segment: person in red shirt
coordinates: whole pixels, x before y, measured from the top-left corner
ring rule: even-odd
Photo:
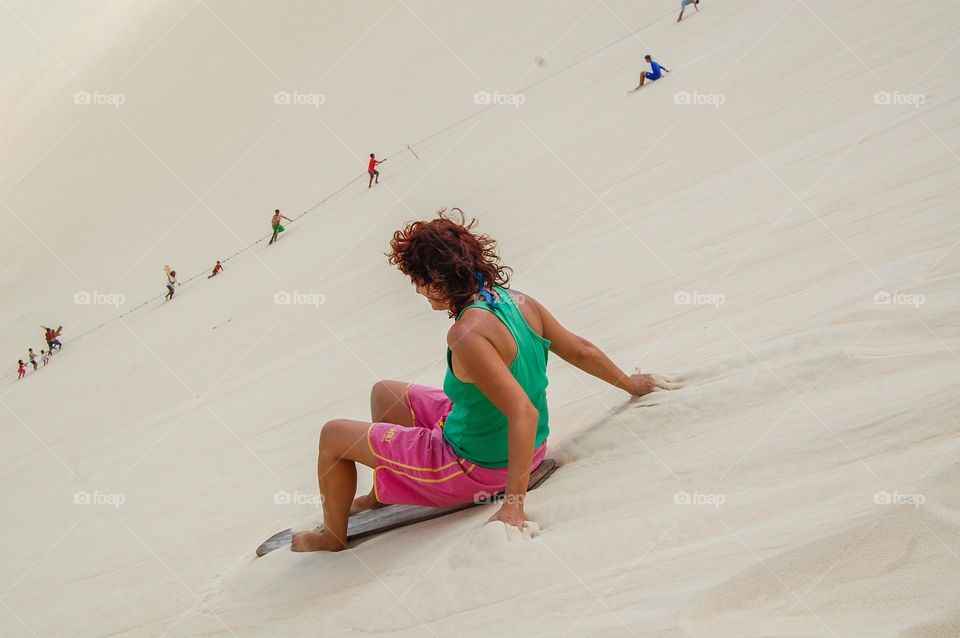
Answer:
[[[18,360],[18,380],[24,376],[26,372],[26,368],[23,360]]]
[[[368,165],[368,173],[370,177],[368,188],[372,187],[373,183],[378,183],[379,173],[380,172],[376,170],[376,166],[384,161],[377,160],[374,153],[370,153],[370,159]]]
[[[57,338],[62,330],[62,326],[55,330],[49,327],[41,326],[43,328],[45,336],[45,340],[48,346],[48,352],[52,355],[55,348],[59,349],[62,345]]]
[[[207,278],[211,278],[217,275],[223,268],[221,263],[220,260],[217,260],[214,269],[213,267],[212,273]]]
[[[45,338],[46,343],[47,341],[48,349],[52,351],[52,343],[55,338],[53,329],[41,326],[44,330]]]

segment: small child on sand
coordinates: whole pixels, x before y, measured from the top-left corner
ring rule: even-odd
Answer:
[[[43,350],[41,350],[41,356],[42,366],[46,366],[49,360],[49,353]]]
[[[28,358],[30,363],[32,364],[33,370],[37,371],[38,365],[36,355],[32,349],[33,348],[28,348]]]
[[[208,275],[208,279],[213,277],[217,275],[223,268],[221,263],[220,260],[217,260],[215,265],[210,275]]]
[[[23,360],[18,360],[18,380],[24,377],[26,372],[25,364]]]

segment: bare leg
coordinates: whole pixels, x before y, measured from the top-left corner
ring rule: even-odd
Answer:
[[[407,389],[408,383],[400,381],[379,381],[373,385],[370,398],[371,422],[384,422],[411,427],[415,425],[414,419],[407,404]]]
[[[371,422],[385,422],[413,428],[416,424],[407,404],[407,391],[408,383],[400,381],[379,381],[372,387],[370,400]],[[378,501],[372,488],[371,493],[355,498],[350,510],[351,515],[362,511],[381,508],[383,504]]]
[[[682,8],[681,11],[678,17],[677,22],[679,23],[682,19],[684,12],[684,11]]]
[[[370,467],[375,467],[375,458],[367,443],[367,433],[371,423],[341,419],[327,422],[321,431],[318,458],[318,480],[323,501],[324,522],[322,531],[301,532],[293,535],[291,547],[292,551],[339,551],[347,547],[347,526],[352,499],[355,495],[357,478],[356,463],[361,463]]]

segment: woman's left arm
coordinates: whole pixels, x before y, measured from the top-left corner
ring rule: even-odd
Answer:
[[[508,474],[503,501],[499,510],[490,520],[500,520],[508,524],[520,527],[525,520],[523,507],[532,463],[539,413],[500,356],[495,346],[486,337],[474,330],[466,329],[463,335],[451,335],[450,346],[457,363],[461,380],[472,383],[506,416],[508,423]]]

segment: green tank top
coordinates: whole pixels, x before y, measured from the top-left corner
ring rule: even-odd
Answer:
[[[454,405],[443,426],[444,437],[458,455],[482,467],[501,468],[508,466],[508,425],[506,416],[473,384],[463,382],[454,375],[452,367],[452,353],[448,347],[447,354],[448,367],[442,388]],[[482,308],[492,313],[505,324],[517,343],[517,356],[508,368],[539,413],[536,435],[535,447],[541,446],[549,434],[546,394],[547,381],[546,368],[550,341],[537,334],[525,320],[508,291],[496,285],[493,290],[499,295],[498,308],[493,308],[483,301],[476,301],[458,314],[457,321],[467,309],[475,307]]]

